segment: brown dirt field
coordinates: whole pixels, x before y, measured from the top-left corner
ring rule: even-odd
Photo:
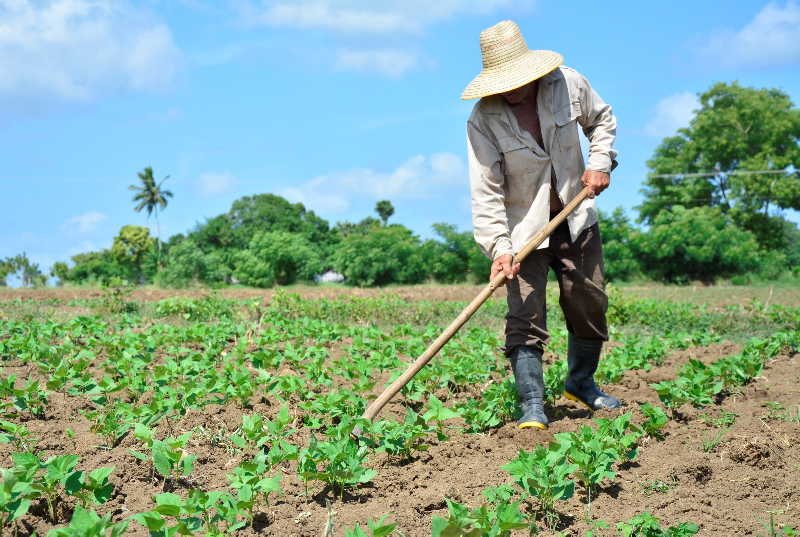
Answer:
[[[618,471],[617,479],[607,484],[592,505],[592,517],[615,524],[645,510],[657,515],[665,526],[683,521],[699,523],[702,536],[765,535],[759,522],[769,519],[768,511],[778,511],[777,522],[796,525],[800,517],[800,448],[797,444],[798,424],[770,417],[763,403],[776,400],[792,411],[800,404],[800,355],[783,355],[769,362],[761,377],[715,407],[699,410],[687,407],[680,409],[681,420],[668,423],[665,441],[649,440],[640,450],[639,458]],[[436,442],[422,456],[401,464],[377,453],[369,458],[369,465],[379,472],[372,483],[346,494],[344,501],[313,483],[310,497],[305,497],[293,463],[284,464],[283,494],[277,496],[255,528],[242,530],[237,535],[320,537],[329,514],[324,504],[330,500],[338,536],[344,528],[390,512],[407,537],[430,536],[431,516],[445,516],[445,496],[474,507],[481,502],[480,490],[506,482],[509,476],[499,468],[517,455],[517,451],[548,441],[555,432],[571,431],[591,421],[588,412],[562,400],[549,413],[554,422],[548,432],[518,431],[511,423],[483,435],[453,434],[448,441]],[[80,415],[79,399],[53,394],[49,419],[28,421],[24,424],[41,440],[39,446],[46,456],[71,452],[81,456],[80,468],[117,467],[111,478],[116,487],[114,499],[98,508],[99,513],[113,513],[116,520],[151,508],[151,496],[163,491],[162,481],[152,478],[146,465],[127,453],[138,443],[130,436],[112,450],[96,448],[103,440],[89,431],[89,422]],[[217,491],[227,486],[225,475],[242,457],[213,442],[214,434],[225,435],[241,423],[241,409],[211,405],[200,411],[192,411],[181,419],[159,424],[159,433],[174,435],[202,426],[206,434],[195,433],[187,451],[199,457],[190,479],[167,487],[180,493],[194,487]],[[672,353],[662,366],[648,371],[630,371],[619,385],[608,386],[608,391],[622,398],[634,412],[640,402],[658,403],[658,397],[647,383],[674,377],[677,368],[692,356],[707,362],[739,351],[737,345],[723,344]],[[584,517],[587,510],[578,486],[575,497],[558,505],[566,535],[578,536],[590,529]],[[702,418],[717,415],[723,410],[739,416],[714,450],[704,452],[701,444],[718,432]],[[50,527],[39,504],[22,520],[26,535],[34,531],[43,536]],[[648,494],[645,485],[660,480],[670,488],[665,492]],[[269,417],[276,409],[275,405],[256,404],[252,410]],[[146,530],[132,522],[126,535],[145,536]],[[295,444],[306,440],[309,432],[299,429],[291,439]],[[69,505],[64,505],[61,522],[69,520]],[[2,464],[8,464],[8,452],[0,452]],[[611,530],[600,530],[599,535],[617,535]],[[75,432],[73,440],[66,435],[67,428]],[[545,530],[541,535],[559,535]]]
[[[722,306],[734,304],[747,304],[754,300],[769,304],[779,304],[787,306],[797,306],[800,302],[800,286],[740,286],[722,285],[706,286],[700,285],[672,286],[650,284],[646,285],[622,285],[618,287],[624,295],[646,298]],[[482,285],[430,285],[396,286],[381,288],[363,288],[326,285],[316,286],[299,285],[283,288],[286,292],[297,293],[306,298],[336,298],[344,292],[349,296],[366,297],[390,294],[412,300],[470,300],[481,290]],[[47,300],[52,299],[69,300],[81,298],[99,298],[102,294],[98,288],[67,288],[25,289],[0,288],[0,301],[19,299]],[[210,292],[206,289],[195,289],[179,290],[144,287],[135,290],[132,295],[133,300],[150,301],[178,295],[185,296],[204,296]],[[232,299],[269,298],[275,293],[276,289],[228,288],[218,290],[221,296]],[[495,295],[500,298],[505,296],[503,289],[499,289]]]

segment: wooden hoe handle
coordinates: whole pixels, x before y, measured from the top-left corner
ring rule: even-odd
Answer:
[[[439,351],[471,317],[480,307],[506,279],[505,273],[500,272],[462,311],[457,317],[416,360],[407,368],[405,372],[383,391],[367,408],[362,417],[371,421],[381,410]],[[521,262],[543,242],[592,192],[591,188],[586,187],[572,200],[515,255],[515,262]]]

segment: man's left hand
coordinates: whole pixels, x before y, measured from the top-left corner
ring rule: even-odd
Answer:
[[[591,187],[593,192],[589,197],[593,197],[599,194],[609,186],[610,182],[610,177],[608,173],[591,170],[585,170],[581,178],[582,183],[586,186]]]

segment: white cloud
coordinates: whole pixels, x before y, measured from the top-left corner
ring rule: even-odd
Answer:
[[[354,198],[366,198],[371,200],[386,199],[424,199],[433,196],[437,190],[450,186],[467,184],[465,164],[459,156],[449,153],[439,153],[428,156],[418,155],[410,158],[392,171],[382,172],[367,168],[336,172],[318,177],[298,186],[284,189],[280,194],[294,202],[301,202],[307,207],[324,214],[342,213],[349,209]]]
[[[95,231],[100,223],[107,219],[107,215],[96,211],[90,211],[80,215],[72,217],[65,221],[62,227],[63,230],[72,232],[85,233],[89,233]]]
[[[237,182],[236,178],[230,172],[206,172],[201,174],[198,180],[199,193],[203,196],[208,197],[225,193],[233,189]]]
[[[398,78],[414,68],[418,62],[418,54],[398,49],[366,49],[362,50],[352,49],[344,49],[337,52],[336,67],[343,70],[366,72],[373,72],[393,78]]]
[[[661,137],[676,135],[676,130],[687,126],[700,105],[697,96],[689,92],[683,92],[663,98],[656,106],[655,115],[644,128],[646,135]]]
[[[419,33],[425,26],[463,14],[487,14],[500,8],[528,9],[533,5],[532,0],[440,0],[433,2],[429,0],[406,0],[402,2],[377,2],[373,0],[261,0],[242,3],[242,14],[249,23],[309,29],[314,28],[331,30],[344,33],[374,34],[399,33]]]
[[[800,5],[795,0],[790,0],[784,4],[769,3],[758,12],[753,20],[739,30],[719,32],[711,38],[701,50],[701,55],[713,65],[737,68],[781,66],[800,63]]]
[[[173,81],[181,64],[181,55],[167,26],[125,0],[0,0],[0,94],[27,97],[36,96],[55,97],[67,100],[88,100],[103,91],[113,89],[144,90],[163,89]]]

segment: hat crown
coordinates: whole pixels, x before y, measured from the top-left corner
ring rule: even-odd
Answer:
[[[480,45],[482,56],[483,68],[487,70],[495,69],[507,62],[520,57],[529,51],[528,47],[517,24],[512,21],[502,21],[480,32]]]

